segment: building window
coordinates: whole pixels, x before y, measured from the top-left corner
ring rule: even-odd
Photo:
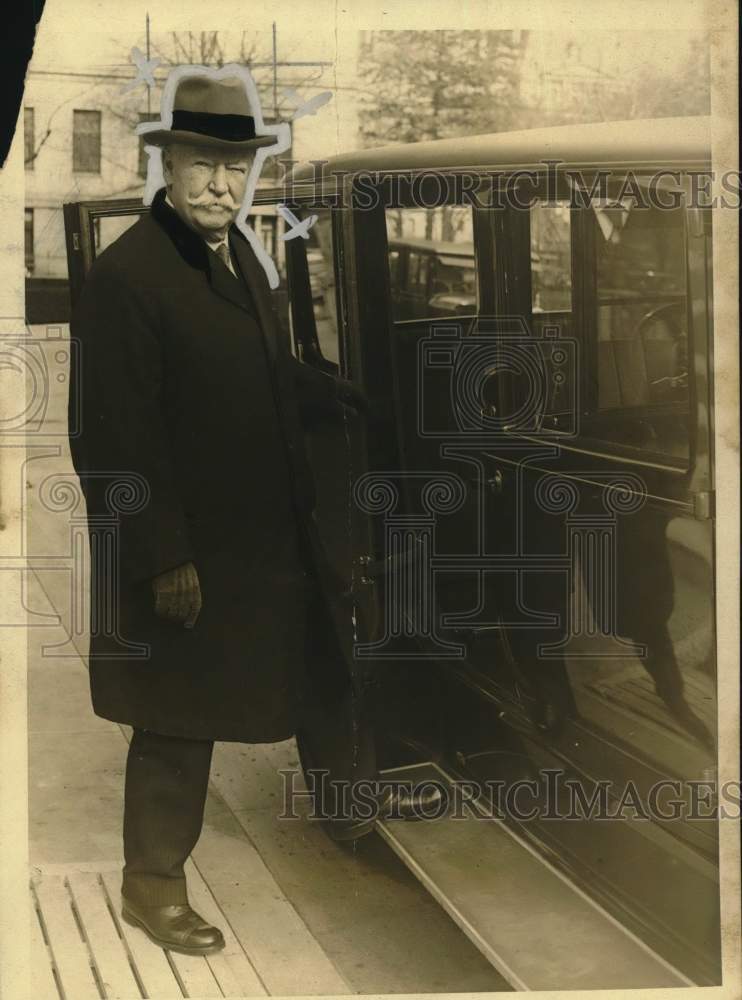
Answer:
[[[35,129],[34,108],[30,107],[24,107],[24,160],[26,169],[33,169],[35,157]]]
[[[145,145],[143,136],[139,136],[138,159],[138,173],[141,178],[146,178],[148,162],[149,158],[145,152]],[[139,123],[159,120],[160,116],[158,113],[139,113]]]
[[[73,170],[77,172],[100,173],[101,167],[101,111],[73,110]]]
[[[32,208],[26,208],[24,215],[24,236],[25,258],[25,264],[27,276],[32,275],[34,270],[34,212]]]

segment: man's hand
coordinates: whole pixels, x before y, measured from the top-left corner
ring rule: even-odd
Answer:
[[[189,562],[156,576],[152,582],[155,599],[154,611],[157,616],[176,623],[181,623],[187,628],[192,628],[197,620],[202,604],[201,591],[197,572],[193,563]]]

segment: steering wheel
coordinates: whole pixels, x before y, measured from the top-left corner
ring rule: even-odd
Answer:
[[[688,389],[688,375],[687,338],[685,327],[685,300],[677,300],[657,306],[644,315],[637,325],[637,334],[641,341],[649,380],[650,393],[655,396],[666,397],[667,393]],[[657,343],[670,341],[674,364],[676,370],[659,373],[650,373],[648,343]],[[650,338],[646,335],[657,323],[669,333],[669,337]]]

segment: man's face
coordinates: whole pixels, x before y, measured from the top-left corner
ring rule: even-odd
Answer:
[[[250,152],[237,154],[208,147],[175,144],[163,150],[163,171],[170,200],[181,218],[202,237],[213,241],[221,239],[225,236],[242,203],[254,154]]]

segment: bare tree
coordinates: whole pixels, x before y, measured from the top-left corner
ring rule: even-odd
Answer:
[[[322,75],[322,68],[308,66],[294,67],[279,60],[276,66],[277,83],[275,103],[272,58],[272,46],[266,46],[258,32],[242,30],[238,39],[233,37],[227,38],[217,30],[198,32],[172,32],[151,46],[154,54],[159,57],[164,65],[195,64],[220,68],[230,62],[248,66],[256,83],[263,108],[270,108],[272,118],[290,117],[291,107],[285,91],[305,88],[317,83]]]

